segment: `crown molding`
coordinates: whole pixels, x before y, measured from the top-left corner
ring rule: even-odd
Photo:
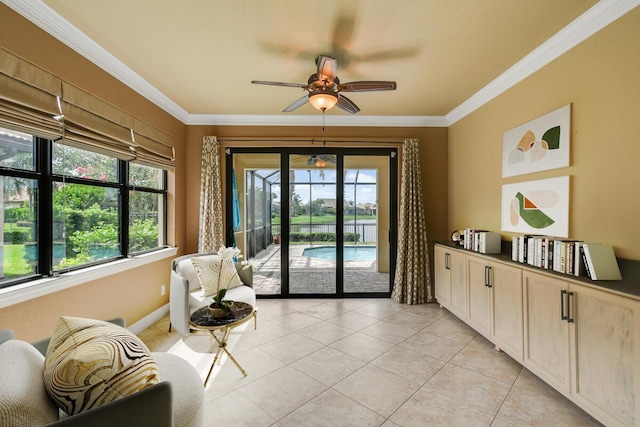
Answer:
[[[225,115],[193,114],[188,117],[186,125],[218,125],[241,126],[323,126],[322,115]],[[364,115],[352,116],[326,114],[324,124],[328,126],[357,127],[447,127],[447,122],[445,116],[368,116]]]
[[[437,116],[340,116],[326,115],[327,123],[334,126],[398,127],[449,127],[498,96],[639,5],[640,0],[601,0],[592,7],[499,76],[443,117]],[[89,60],[180,121],[188,125],[273,126],[319,126],[320,116],[280,115],[240,115],[190,114],[71,24],[40,0],[23,1],[19,0],[0,0],[21,15]]]
[[[561,30],[468,99],[446,115],[446,122],[449,127],[468,115],[551,62],[639,5],[640,0],[601,0]]]

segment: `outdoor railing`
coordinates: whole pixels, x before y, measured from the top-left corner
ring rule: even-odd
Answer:
[[[311,244],[316,243],[331,242],[335,242],[336,223],[321,223],[319,224],[290,224],[290,242],[306,242]],[[256,227],[246,231],[246,238],[247,246],[245,250],[247,258],[253,257],[258,253],[265,249],[272,244],[279,244],[281,241],[281,228],[280,224],[267,224],[269,225]],[[375,245],[377,242],[377,224],[373,223],[361,223],[357,222],[352,224],[345,224],[343,228],[345,244],[364,244]],[[240,238],[241,230],[236,233],[236,238]]]
[[[363,243],[363,242],[375,244],[377,241],[377,224],[373,223],[355,223],[353,224],[345,224],[342,231],[346,234],[359,236],[355,243]],[[310,236],[322,233],[331,233],[335,234],[336,230],[336,223],[322,223],[320,224],[290,224],[290,233],[294,233],[309,234]],[[280,236],[280,224],[273,224],[271,227],[271,232],[273,236]]]

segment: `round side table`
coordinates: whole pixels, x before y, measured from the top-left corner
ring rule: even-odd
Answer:
[[[204,383],[205,388],[207,384],[214,367],[223,351],[246,378],[246,372],[227,349],[227,341],[231,330],[245,323],[255,317],[256,313],[253,306],[247,303],[241,302],[233,302],[233,307],[230,313],[224,317],[213,317],[208,306],[203,307],[197,310],[191,315],[189,323],[193,329],[207,331],[211,337],[210,352],[213,352],[213,342],[215,341],[217,345],[217,350],[210,368]],[[218,337],[217,333],[221,334]]]

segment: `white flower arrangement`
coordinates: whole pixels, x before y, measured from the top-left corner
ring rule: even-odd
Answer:
[[[241,253],[241,250],[236,247],[230,247],[220,246],[220,247],[217,253],[223,260],[228,259],[233,259],[235,263],[244,257]],[[256,264],[251,260],[244,260],[239,263],[243,266],[243,270],[256,267]]]

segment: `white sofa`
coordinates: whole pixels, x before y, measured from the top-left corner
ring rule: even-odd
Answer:
[[[95,427],[135,427],[148,425],[164,427],[198,427],[204,425],[204,389],[199,374],[190,364],[180,357],[166,353],[151,353],[159,368],[160,383],[151,386],[130,395],[75,415],[68,416],[59,410],[46,391],[43,378],[43,369],[49,338],[31,344],[15,339],[12,330],[2,330],[0,334],[0,426],[29,426],[50,425],[72,427],[90,426]],[[109,321],[123,327],[124,319],[118,318]]]
[[[190,258],[215,255],[214,253],[199,253],[186,255],[173,259],[171,267],[170,298],[170,316],[171,326],[184,336],[190,334],[189,320],[192,313],[203,306],[211,304],[212,296],[204,297],[199,281]],[[244,269],[240,263],[236,263],[236,269],[240,278],[244,285],[229,289],[224,299],[248,303],[256,307],[256,296],[253,287],[253,272],[251,268]]]

